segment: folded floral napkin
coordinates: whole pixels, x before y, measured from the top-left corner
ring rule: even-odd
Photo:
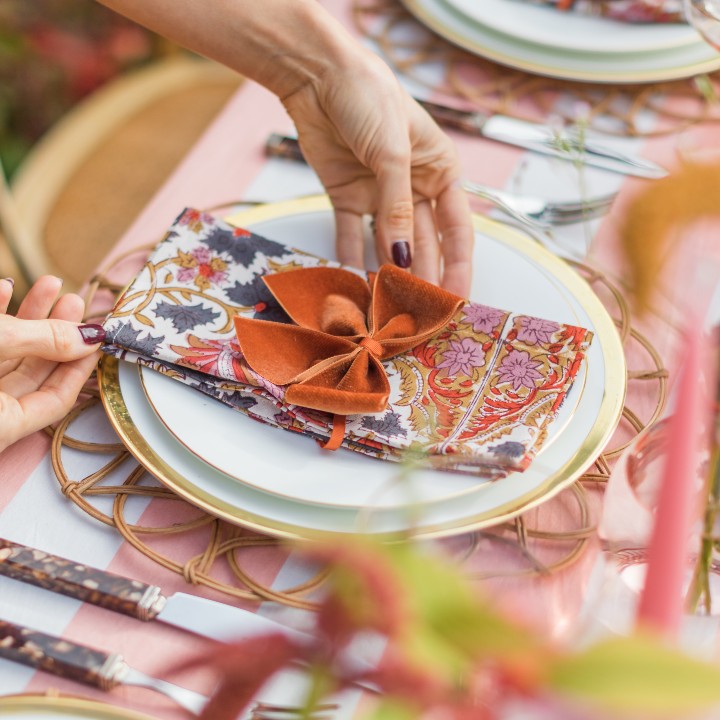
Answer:
[[[562,10],[572,10],[580,13],[605,17],[620,21],[632,23],[685,23],[682,0],[528,0],[534,4],[550,5]]]
[[[401,460],[411,448],[429,465],[491,477],[526,468],[541,447],[550,424],[571,387],[592,337],[588,330],[468,302],[388,265],[368,275],[228,225],[206,213],[187,209],[180,216],[106,319],[107,353],[151,367],[221,401],[256,420],[383,459]]]

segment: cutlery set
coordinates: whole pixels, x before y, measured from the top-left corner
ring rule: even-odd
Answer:
[[[667,171],[655,163],[640,157],[617,151],[593,139],[582,137],[574,130],[554,130],[547,126],[501,115],[489,115],[478,112],[461,110],[422,100],[418,100],[427,112],[440,124],[472,134],[578,164],[649,179],[658,179],[667,175]],[[536,231],[546,231],[552,226],[584,222],[601,216],[609,210],[616,194],[611,194],[570,202],[555,202],[536,197],[516,194],[464,180],[463,187],[469,194],[482,198],[519,223]],[[267,139],[265,151],[268,156],[305,161],[298,140],[293,137],[273,134]]]
[[[0,538],[0,575],[14,579],[144,621],[164,622],[211,639],[227,642],[273,632],[282,632],[297,639],[307,639],[307,635],[246,610],[180,592],[167,598],[158,587],[93,568]],[[141,686],[162,693],[193,714],[199,714],[207,701],[205,696],[143,673],[129,666],[120,655],[80,645],[70,641],[0,620],[0,657],[17,662],[107,691],[121,685]],[[265,712],[255,717],[279,718],[283,713]]]
[[[602,216],[609,210],[616,196],[614,193],[577,201],[550,201],[538,197],[508,192],[470,181],[463,181],[462,186],[467,193],[488,202],[513,220],[536,232],[545,232],[553,226],[585,222]],[[267,140],[266,151],[269,156],[289,159],[305,162],[297,138],[273,134]],[[251,200],[249,204],[262,204],[262,201]]]

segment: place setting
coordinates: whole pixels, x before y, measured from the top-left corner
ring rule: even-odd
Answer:
[[[390,367],[391,394],[399,397],[390,408],[357,421],[350,414],[345,431],[361,451],[396,461],[388,462],[346,450],[324,451],[314,439],[328,439],[327,416],[314,417],[277,399],[259,393],[255,380],[246,393],[226,370],[242,360],[229,325],[230,314],[250,311],[257,319],[280,311],[255,273],[233,283],[233,258],[246,258],[283,270],[277,277],[290,277],[301,265],[330,267],[307,252],[333,257],[332,217],[327,199],[311,198],[249,209],[227,218],[231,223],[186,210],[136,280],[123,295],[106,324],[114,356],[103,359],[99,380],[101,395],[113,427],[137,459],[158,479],[190,502],[226,520],[276,536],[295,537],[363,531],[381,535],[407,532],[427,538],[462,533],[510,518],[567,487],[591,465],[613,433],[624,404],[625,374],[621,344],[608,313],[582,278],[527,236],[495,221],[476,216],[477,253],[487,267],[510,268],[510,278],[481,273],[471,294],[491,310],[467,310],[468,333],[445,342],[445,357],[435,350],[435,365],[411,357]],[[504,330],[523,338],[523,326],[534,326],[524,313],[553,318],[525,338],[561,353],[560,322],[593,334],[589,348],[582,343],[553,369],[541,370],[542,347],[510,350],[532,373],[515,382],[492,348],[463,366],[462,353],[480,347],[474,336],[494,347],[492,321],[505,325],[503,314],[497,307],[515,313],[517,328]],[[481,367],[495,362],[499,378],[510,380],[509,425],[496,405],[473,451],[471,426],[452,429],[487,392]],[[530,410],[518,397],[543,383],[543,371],[561,378],[571,365],[578,374],[533,400],[537,419],[523,429],[522,415]],[[434,452],[444,437],[428,429],[447,412],[445,436],[465,433],[464,451]],[[474,383],[470,394],[442,379],[442,356],[446,366]],[[496,461],[491,449],[504,437],[521,467]],[[214,265],[222,289],[214,290],[201,273]],[[191,244],[175,253],[172,244],[178,234]],[[279,257],[262,260],[262,247],[272,248]],[[177,362],[171,365],[160,347],[169,347]],[[195,240],[186,237],[193,222],[200,229]],[[451,309],[434,334],[458,311]],[[214,254],[201,241],[209,235]],[[176,344],[164,340],[172,331]],[[542,448],[534,450],[537,432]],[[493,423],[504,429],[493,435]],[[491,394],[483,403],[492,408]]]
[[[35,675],[6,677],[0,718],[135,720],[200,716],[249,720],[322,720],[439,715],[507,720],[571,717],[639,717],[668,710],[680,718],[718,702],[716,598],[717,446],[697,469],[703,402],[697,383],[712,331],[680,312],[652,272],[687,273],[685,264],[657,269],[643,238],[655,243],[693,166],[664,140],[663,110],[685,130],[714,113],[708,87],[719,67],[711,0],[399,0],[377,4],[346,3],[366,45],[376,46],[424,109],[452,138],[462,159],[461,185],[473,207],[473,282],[463,298],[375,257],[375,216],[363,216],[364,264],[354,268],[337,261],[334,211],[286,118],[266,112],[251,78],[88,283],[85,322],[102,325],[100,362],[71,412],[48,429],[47,449],[24,488],[12,486],[0,539],[0,590],[10,589],[0,625],[0,657]],[[690,86],[711,108],[684,117],[673,102]],[[716,212],[682,194],[683,222]],[[680,370],[668,411],[669,356],[677,341]],[[637,298],[643,282],[660,296],[656,307]],[[697,499],[704,515],[692,527],[691,507]]]

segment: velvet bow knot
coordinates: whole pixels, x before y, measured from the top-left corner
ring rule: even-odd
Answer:
[[[285,399],[288,403],[341,415],[382,412],[387,405],[390,387],[382,361],[411,349],[440,331],[450,320],[464,300],[391,265],[385,265],[367,281],[348,270],[325,267],[308,268],[263,276],[265,284],[296,325],[239,317],[235,317],[235,328],[245,360],[254,371],[274,384],[286,386]]]

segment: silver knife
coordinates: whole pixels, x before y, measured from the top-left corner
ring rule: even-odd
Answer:
[[[579,137],[576,133],[564,131],[559,133],[544,125],[501,115],[490,115],[475,111],[465,111],[422,100],[417,101],[440,124],[497,141],[572,162],[581,163],[619,173],[653,179],[665,177],[669,172],[659,165],[643,158],[619,152],[594,140]]]
[[[133,580],[0,538],[0,575],[24,582],[145,621],[159,621],[222,642],[228,642],[278,632],[301,642],[311,639],[306,634],[244,609],[185,593],[176,593],[168,597],[163,594],[160,587]]]

